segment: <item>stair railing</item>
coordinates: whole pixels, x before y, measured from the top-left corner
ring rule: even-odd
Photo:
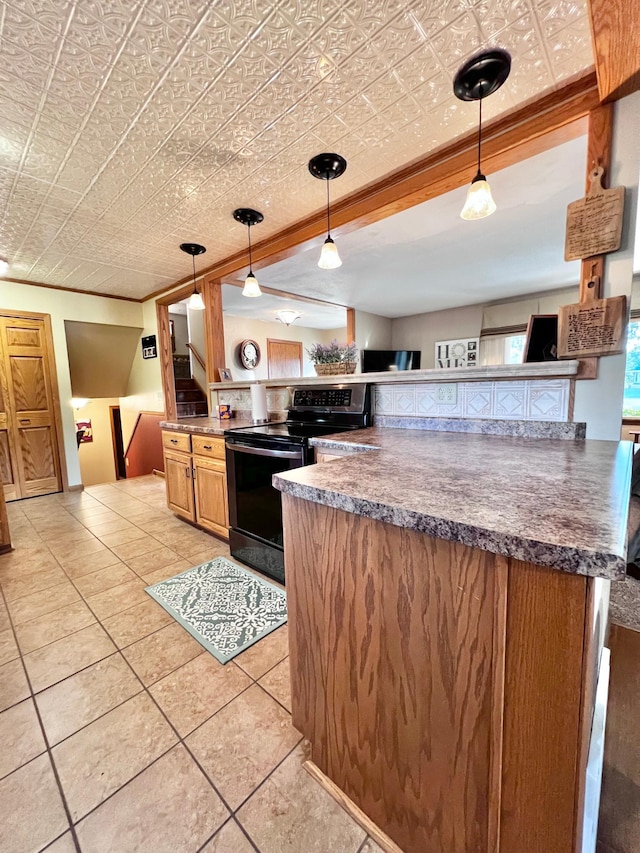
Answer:
[[[206,371],[206,364],[204,359],[195,346],[191,343],[187,343],[186,345],[188,349],[193,355],[196,360],[202,369]]]

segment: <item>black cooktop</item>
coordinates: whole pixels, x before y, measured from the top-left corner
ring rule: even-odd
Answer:
[[[332,424],[323,424],[303,422],[281,422],[227,430],[225,432],[225,436],[231,436],[239,439],[252,437],[292,442],[302,444],[309,438],[333,434],[356,428],[361,428],[361,426],[348,426]]]

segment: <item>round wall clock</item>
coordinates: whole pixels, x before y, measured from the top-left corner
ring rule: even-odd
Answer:
[[[245,369],[250,370],[256,368],[260,361],[261,355],[259,346],[257,342],[251,339],[243,340],[239,347],[239,354],[242,365]]]

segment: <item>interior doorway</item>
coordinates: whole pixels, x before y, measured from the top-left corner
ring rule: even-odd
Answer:
[[[292,341],[272,339],[267,339],[268,374],[270,378],[292,378],[302,376],[302,343],[299,341]]]
[[[112,438],[115,467],[116,479],[126,479],[127,475],[122,431],[120,406],[110,406],[110,415]]]

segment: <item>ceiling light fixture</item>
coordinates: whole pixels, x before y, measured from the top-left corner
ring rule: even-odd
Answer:
[[[9,268],[9,263],[5,258],[1,257],[0,257],[0,276],[4,276],[5,275]]]
[[[276,318],[286,326],[291,326],[301,315],[297,311],[289,309],[283,309],[276,311]]]
[[[476,54],[469,59],[458,71],[454,79],[454,93],[460,100],[467,101],[477,100],[479,105],[478,150],[478,168],[467,194],[466,202],[460,215],[464,220],[472,220],[484,218],[495,212],[496,206],[492,196],[490,187],[481,169],[482,113],[482,100],[500,88],[509,76],[511,65],[511,56],[505,49],[496,48]]]
[[[206,252],[206,248],[200,244],[190,243],[182,243],[179,248],[184,252],[192,256],[193,268],[193,285],[194,289],[187,303],[187,308],[193,310],[205,310],[205,304],[200,293],[198,292],[196,284],[195,256]]]
[[[261,223],[264,218],[263,214],[253,209],[247,208],[239,208],[232,213],[235,220],[247,226],[248,230],[249,270],[242,292],[243,296],[251,298],[261,297],[262,293],[258,281],[252,270],[251,226]]]
[[[318,179],[325,180],[327,185],[327,237],[324,243],[318,265],[322,269],[336,269],[342,264],[336,245],[331,237],[330,228],[330,206],[329,181],[341,176],[347,168],[347,161],[339,155],[334,153],[322,153],[312,158],[309,162],[308,167],[311,174]]]
[[[78,410],[83,408],[90,402],[89,398],[79,398],[73,397],[71,400],[71,404],[74,409]]]

